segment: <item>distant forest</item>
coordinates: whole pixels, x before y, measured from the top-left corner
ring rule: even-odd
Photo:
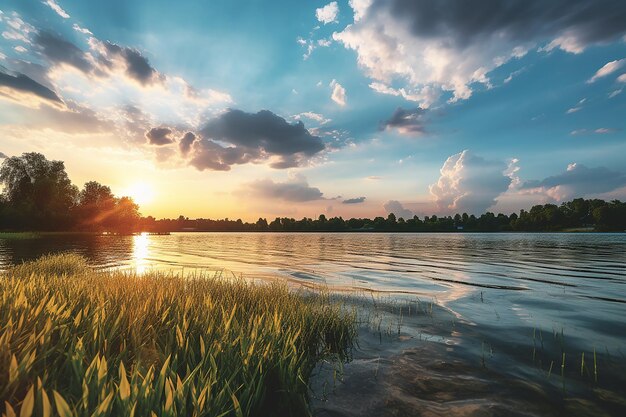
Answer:
[[[140,215],[138,206],[130,197],[115,197],[109,187],[94,181],[87,182],[81,190],[72,184],[61,161],[49,161],[40,153],[25,153],[18,157],[6,158],[0,167],[0,183],[3,187],[0,203],[0,230],[11,231],[72,231],[130,233],[143,231],[151,232],[198,231],[242,232],[365,232],[490,232],[507,231],[534,232],[575,230],[626,231],[626,204],[616,200],[608,202],[598,199],[577,199],[557,205],[553,204],[537,205],[530,209],[507,215],[488,212],[477,217],[466,213],[442,217],[434,216],[398,218],[392,213],[386,217],[377,217],[373,219],[332,217],[321,215],[316,219],[277,218],[271,221],[261,218],[252,223],[235,220],[190,219],[183,216],[173,219],[157,219]]]

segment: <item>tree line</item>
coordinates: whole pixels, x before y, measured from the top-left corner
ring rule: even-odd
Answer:
[[[305,218],[298,220],[286,217],[276,218],[269,223],[264,217],[253,223],[244,222],[240,219],[234,220],[190,219],[181,215],[175,219],[163,219],[157,220],[152,217],[141,218],[143,230],[158,232],[190,231],[283,232],[421,232],[542,232],[574,230],[615,231],[626,231],[626,204],[616,200],[609,202],[603,200],[579,198],[559,205],[549,204],[533,206],[529,211],[521,210],[519,214],[514,213],[509,215],[488,212],[478,216],[465,213],[452,216],[426,216],[422,218],[415,216],[408,219],[398,218],[391,212],[387,217],[365,218],[351,218],[346,220],[341,217],[328,218],[321,214],[317,219]]]
[[[154,232],[196,231],[243,232],[357,232],[361,231],[402,232],[502,232],[510,231],[537,232],[572,230],[626,231],[626,203],[616,200],[608,202],[603,200],[578,198],[558,205],[554,204],[536,205],[530,209],[507,215],[488,212],[478,216],[465,213],[452,216],[432,216],[405,218],[397,218],[392,212],[386,217],[346,219],[321,215],[316,219],[310,218],[296,219],[284,217],[269,221],[263,217],[252,223],[236,220],[190,219],[182,215],[175,219],[156,219],[151,216],[141,218],[138,207],[130,197],[115,197],[108,187],[93,181],[87,182],[81,190],[70,182],[62,161],[49,161],[40,153],[26,153],[19,157],[6,158],[0,167],[0,183],[4,187],[0,199],[0,230],[71,231],[83,231],[128,233],[141,231]]]

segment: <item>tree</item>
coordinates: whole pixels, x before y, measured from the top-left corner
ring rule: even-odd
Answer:
[[[111,230],[123,233],[129,233],[134,232],[140,218],[139,207],[130,197],[122,197],[115,200],[115,206],[113,211],[109,217],[107,222]]]
[[[78,195],[78,190],[71,182],[66,172],[63,161],[48,161],[44,155],[33,152],[23,154],[19,157],[6,158],[0,167],[0,183],[4,186],[3,197],[6,207],[13,211],[15,223],[14,227],[20,228],[29,227],[44,230],[60,229],[67,228],[71,222],[71,213]]]
[[[256,221],[256,226],[258,231],[267,231],[268,227],[268,225],[267,220],[263,218],[259,218],[257,222]]]
[[[101,184],[95,181],[85,183],[84,188],[80,191],[76,211],[76,223],[79,228],[91,230],[103,230],[108,228],[109,224],[109,219],[114,213],[116,204],[116,200],[109,187]]]

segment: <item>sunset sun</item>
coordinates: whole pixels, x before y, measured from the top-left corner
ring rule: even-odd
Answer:
[[[154,199],[155,194],[154,189],[152,185],[145,182],[137,182],[132,184],[124,190],[123,194],[133,199],[135,203],[139,204],[140,206],[151,203]]]

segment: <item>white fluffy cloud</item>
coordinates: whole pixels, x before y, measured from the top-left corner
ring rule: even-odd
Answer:
[[[443,165],[440,171],[441,176],[438,181],[430,186],[430,191],[440,212],[447,213],[466,212],[472,214],[480,214],[496,203],[496,199],[508,189],[517,170],[511,166],[499,161],[489,161],[466,150],[465,150],[457,154],[450,156]]]
[[[339,8],[337,3],[338,2],[334,1],[320,8],[316,9],[316,17],[320,22],[325,24],[337,22],[337,18],[339,13]]]
[[[60,16],[66,19],[70,18],[70,15],[63,9],[61,7],[55,0],[47,0],[42,2],[48,6],[53,10]]]
[[[573,53],[580,53],[589,45],[618,40],[626,31],[626,25],[615,16],[623,15],[626,3],[600,1],[596,3],[580,0],[561,0],[550,2],[539,0],[514,0],[506,2],[469,2],[461,0],[442,0],[435,2],[424,0],[356,0],[349,2],[354,12],[354,23],[333,34],[333,38],[349,49],[356,51],[359,66],[376,82],[376,91],[405,97],[429,107],[433,91],[421,99],[425,85],[439,92],[451,93],[450,102],[469,98],[478,83],[490,88],[489,73],[509,60],[522,57],[530,50],[545,45],[543,51],[558,49]]]
[[[333,101],[341,106],[345,106],[347,98],[346,97],[346,91],[344,87],[334,79],[330,82],[330,86],[332,89],[331,98]]]
[[[373,0],[349,0],[349,6],[353,9],[354,13],[354,22],[359,21],[365,14],[367,10],[371,4]]]
[[[604,66],[597,70],[597,71],[588,81],[588,83],[592,83],[603,77],[605,77],[613,73],[621,68],[626,61],[626,59],[619,59],[621,60],[616,60],[608,62]]]
[[[293,116],[292,117],[293,119],[298,120],[307,119],[311,121],[317,122],[320,125],[324,125],[332,121],[332,119],[327,118],[323,115],[315,112],[308,111],[306,112],[300,113]]]

